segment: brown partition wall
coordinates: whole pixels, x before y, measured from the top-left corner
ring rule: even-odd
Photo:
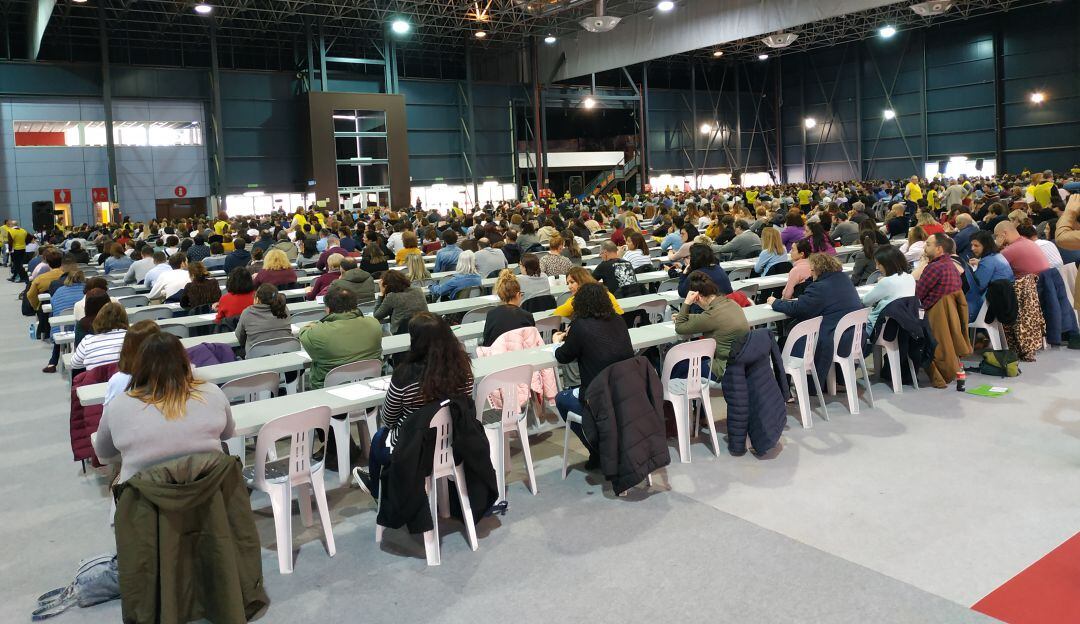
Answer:
[[[395,208],[404,208],[410,204],[410,189],[408,159],[407,126],[404,96],[400,95],[326,92],[312,92],[308,94],[311,177],[315,182],[314,191],[318,200],[327,199],[334,210],[338,208],[338,188],[333,121],[333,111],[340,109],[380,110],[385,112],[390,185],[391,205]]]

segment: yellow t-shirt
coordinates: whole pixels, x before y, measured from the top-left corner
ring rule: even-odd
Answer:
[[[1033,187],[1032,195],[1042,208],[1048,208],[1051,201],[1051,196],[1053,184],[1052,182],[1047,181]]]
[[[552,315],[568,318],[573,315],[573,295],[568,300],[554,310],[552,311]],[[609,298],[612,302],[615,313],[619,315],[623,315],[623,311],[614,295],[609,290],[608,292]]]
[[[8,239],[8,234],[9,230],[8,226],[5,224],[0,226],[0,244],[6,243]]]
[[[915,202],[923,198],[923,193],[921,188],[917,183],[909,182],[906,187],[907,197],[910,201]]]
[[[217,234],[221,235],[224,233],[224,229],[228,226],[227,222],[223,220],[218,220],[214,225],[214,229]]]
[[[403,266],[406,262],[407,256],[411,254],[419,255],[422,253],[420,249],[416,248],[402,248],[396,252],[395,256],[396,264],[399,266]]]
[[[748,190],[745,194],[746,202],[748,206],[752,206],[756,202],[760,192],[756,191]]]
[[[15,227],[13,228],[9,228],[8,233],[11,243],[13,251],[25,250],[26,246],[27,231],[19,227]]]
[[[931,209],[938,210],[938,194],[936,189],[930,189],[927,194],[927,201],[928,205]]]
[[[812,196],[812,192],[808,189],[802,189],[798,191],[798,196],[799,204],[804,206],[809,205]]]
[[[298,214],[300,213],[294,215],[292,223],[293,228],[307,224],[307,218],[302,214]]]

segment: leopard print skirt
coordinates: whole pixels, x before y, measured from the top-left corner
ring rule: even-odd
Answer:
[[[1028,362],[1034,362],[1036,352],[1043,347],[1046,326],[1039,302],[1035,275],[1028,275],[1016,280],[1014,286],[1018,303],[1018,315],[1017,322],[1003,327],[1009,348],[1016,352],[1021,361]]]

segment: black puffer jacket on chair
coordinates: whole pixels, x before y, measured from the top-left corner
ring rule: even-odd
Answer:
[[[787,419],[786,401],[790,394],[789,384],[784,370],[781,353],[770,331],[765,329],[755,329],[733,344],[725,373],[721,381],[727,406],[727,425],[729,454],[740,456],[746,453],[746,439],[748,434],[756,454],[765,454],[778,443]]]
[[[667,445],[663,412],[663,391],[659,377],[647,358],[642,355],[607,366],[591,381],[582,398],[585,409],[582,420],[583,431],[591,446],[597,450],[601,468],[606,478],[611,481],[615,493],[619,494],[646,479],[650,473],[671,463]]]

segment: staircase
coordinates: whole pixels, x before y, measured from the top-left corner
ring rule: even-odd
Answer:
[[[583,193],[577,197],[582,199],[591,195],[598,195],[603,193],[612,187],[615,183],[626,180],[637,174],[640,163],[639,158],[636,156],[627,161],[621,161],[612,169],[602,171],[589,182],[583,189]]]

